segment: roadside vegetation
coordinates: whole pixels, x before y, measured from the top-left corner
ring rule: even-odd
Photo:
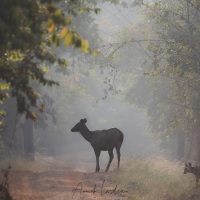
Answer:
[[[36,180],[32,177],[39,175],[44,176],[41,180],[49,180],[48,184],[52,184],[55,183],[55,187],[60,187],[60,182],[55,182],[55,175],[58,180],[61,173],[63,177],[69,174],[75,174],[72,176],[80,177],[84,184],[89,181],[92,184],[87,187],[92,188],[94,182],[97,184],[97,191],[102,184],[102,180],[106,180],[106,186],[110,185],[113,190],[117,184],[117,190],[123,190],[128,192],[117,194],[116,197],[121,198],[126,198],[136,200],[200,200],[200,186],[196,187],[194,175],[190,173],[186,174],[183,174],[184,167],[184,163],[169,160],[161,156],[148,158],[137,157],[127,158],[122,160],[120,170],[115,169],[116,163],[112,163],[112,168],[110,172],[104,173],[103,168],[100,173],[95,173],[89,169],[74,169],[68,158],[58,158],[43,156],[38,154],[36,157],[37,162],[24,161],[22,158],[14,156],[12,160],[5,160],[0,166],[2,172],[7,173],[9,170],[8,179],[8,186],[16,183],[11,182],[15,180],[14,175],[19,176],[14,172],[25,172],[21,175],[24,177],[29,177],[30,185],[34,185]],[[44,182],[40,182],[42,188],[43,186]],[[73,183],[77,183],[78,179]],[[96,195],[92,195],[92,197],[96,197]],[[12,168],[9,169],[9,164]],[[29,190],[33,190],[31,187]]]
[[[158,157],[146,159],[136,158],[128,159],[122,163],[120,171],[115,170],[111,177],[112,182],[119,185],[121,189],[122,188],[128,190],[126,194],[130,199],[139,200],[195,200],[200,199],[200,187],[196,187],[195,183],[195,179],[194,175],[190,174],[183,174],[184,164],[177,162],[168,160],[162,157]]]

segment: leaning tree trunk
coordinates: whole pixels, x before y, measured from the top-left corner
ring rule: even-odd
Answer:
[[[34,160],[34,145],[33,128],[33,124],[34,122],[30,119],[26,119],[24,123],[23,131],[24,139],[24,153],[26,158],[30,160]]]

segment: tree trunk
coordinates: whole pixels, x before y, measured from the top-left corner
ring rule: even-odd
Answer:
[[[30,119],[26,119],[24,123],[23,131],[24,139],[24,153],[26,158],[30,160],[34,160],[34,145],[33,128],[33,124],[34,122]]]

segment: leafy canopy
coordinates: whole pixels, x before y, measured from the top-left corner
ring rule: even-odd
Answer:
[[[89,4],[85,1],[77,0],[78,1],[71,0],[67,1],[61,0],[1,0],[0,3],[0,104],[4,103],[5,99],[11,96],[17,98],[17,105],[18,113],[22,114],[25,113],[27,118],[36,119],[36,114],[30,109],[33,107],[37,107],[41,110],[37,102],[39,95],[33,85],[34,82],[39,82],[40,84],[49,86],[58,85],[58,83],[45,77],[45,70],[42,64],[49,65],[56,64],[66,68],[67,62],[63,59],[57,57],[52,50],[52,45],[57,46],[63,43],[66,47],[73,46],[80,49],[85,52],[90,52],[88,41],[81,38],[75,28],[71,25],[72,19],[82,12],[93,12],[98,13],[99,9],[95,7],[95,4]],[[0,122],[6,111],[0,110]]]

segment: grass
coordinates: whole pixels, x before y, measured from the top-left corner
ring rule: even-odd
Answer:
[[[131,199],[138,200],[195,200],[200,199],[200,187],[196,188],[195,178],[193,174],[188,174],[184,175],[183,172],[184,164],[176,162],[170,161],[162,157],[158,157],[154,158],[148,159],[135,158],[131,159],[127,159],[123,162],[119,171],[114,171],[111,176],[111,180],[122,188],[128,190],[127,196]]]
[[[146,159],[137,157],[134,158],[127,158],[121,163],[120,170],[115,169],[117,163],[112,163],[112,166],[110,172],[106,174],[103,173],[102,176],[107,176],[109,181],[110,179],[114,187],[117,183],[119,189],[127,190],[126,196],[130,199],[137,200],[200,200],[200,182],[198,188],[196,188],[195,179],[194,174],[183,174],[184,163],[177,162],[168,160],[162,157],[158,157]],[[62,157],[56,158],[44,156],[38,154],[35,158],[35,162],[27,161],[20,157],[16,155],[12,157],[6,158],[0,162],[0,169],[7,169],[9,165],[12,167],[11,171],[27,171],[34,172],[38,171],[59,170],[71,170],[76,168],[72,166],[72,160],[68,157]]]

